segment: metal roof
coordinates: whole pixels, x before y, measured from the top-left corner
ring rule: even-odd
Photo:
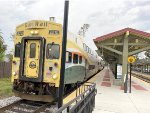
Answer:
[[[98,37],[95,39],[93,39],[95,43],[96,42],[100,42],[106,39],[108,39],[119,36],[125,34],[128,30],[130,34],[145,38],[150,38],[150,33],[145,32],[131,28],[124,28],[124,29],[113,32],[102,36]]]

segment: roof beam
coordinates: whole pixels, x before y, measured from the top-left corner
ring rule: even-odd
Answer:
[[[122,43],[99,43],[102,45],[107,46],[111,46],[115,45],[122,46],[124,44]],[[150,45],[149,43],[130,43],[127,45],[132,46],[132,45],[135,46],[146,45]]]
[[[111,51],[116,53],[120,55],[122,55],[122,52],[121,52],[110,47],[105,46],[101,45],[98,45],[101,47]]]
[[[104,56],[106,54],[111,56],[118,57],[118,55],[111,52],[105,51],[104,52]]]
[[[105,45],[109,46],[114,45],[118,45],[122,46],[124,44],[122,43],[102,43],[100,44],[105,46]]]
[[[150,45],[149,43],[130,43],[127,45],[132,46],[140,46],[145,45],[143,46],[147,45]]]
[[[116,54],[112,52],[105,50],[103,52],[103,56],[102,53],[101,54],[100,50],[96,50],[97,54],[101,57],[104,57],[105,55],[112,56],[118,58],[118,54]]]
[[[150,49],[150,46],[146,46],[148,47],[145,47],[141,49],[136,50],[131,52],[130,51],[128,55],[130,55],[128,56],[133,55],[139,53],[146,50]]]

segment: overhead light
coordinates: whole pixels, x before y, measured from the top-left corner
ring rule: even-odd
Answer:
[[[137,43],[140,41],[137,39],[134,41]]]
[[[117,43],[117,39],[114,39],[114,43]]]

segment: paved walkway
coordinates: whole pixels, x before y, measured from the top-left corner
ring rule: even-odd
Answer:
[[[132,93],[124,93],[124,90],[119,86],[114,86],[112,83],[113,80],[112,73],[111,71],[105,68],[104,70],[99,73],[99,76],[97,80],[96,79],[97,89],[98,91],[96,97],[96,104],[93,113],[150,113],[150,84],[144,82],[136,78],[132,77]]]

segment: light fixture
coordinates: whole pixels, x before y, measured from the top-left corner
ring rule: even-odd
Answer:
[[[56,75],[58,74],[53,74],[52,78],[55,80],[56,80],[58,76]]]
[[[30,31],[31,34],[34,34],[34,31]]]
[[[114,43],[117,43],[117,39],[114,39]]]
[[[140,41],[137,39],[134,41],[137,43]]]
[[[12,75],[15,76],[16,74],[16,72],[13,72]]]
[[[37,35],[39,33],[38,30],[33,30],[29,32],[33,35]]]
[[[38,30],[36,30],[35,29],[34,34],[38,34]]]

